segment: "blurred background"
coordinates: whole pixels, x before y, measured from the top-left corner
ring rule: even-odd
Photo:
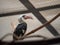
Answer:
[[[27,31],[26,34],[31,31],[44,24],[44,23],[52,19],[53,17],[55,17],[57,14],[60,13],[60,0],[28,0],[28,1],[27,0],[21,1],[21,0],[0,0],[0,40],[5,35],[9,33],[13,33],[14,32],[14,29],[12,28],[12,26],[11,26],[11,22],[15,22],[15,25],[17,25],[18,24],[18,20],[17,20],[19,18],[19,16],[25,14],[25,15],[29,15],[33,17],[33,20],[25,20],[28,25]],[[57,37],[60,34],[60,17],[58,17],[57,19],[53,21],[50,25],[50,26],[47,27],[44,27],[38,31],[30,35],[41,35],[47,37],[48,39]],[[28,41],[28,40],[31,41],[31,40],[42,40],[42,38],[27,38],[22,41]],[[12,35],[8,36],[6,38],[4,38],[4,41],[10,41],[13,40]],[[43,17],[42,19],[41,16]],[[44,21],[43,18],[45,19]],[[29,4],[28,2],[30,2]],[[56,32],[58,32],[56,33]],[[25,5],[24,4],[25,4]],[[29,7],[30,6],[30,7]],[[36,14],[35,14],[36,13]],[[38,15],[39,15],[39,16]],[[41,15],[41,16],[40,15]],[[39,17],[40,16],[40,17]],[[43,20],[43,21],[42,20]],[[45,20],[46,20],[46,21]],[[44,22],[45,21],[45,22]],[[55,30],[55,31],[54,30]]]

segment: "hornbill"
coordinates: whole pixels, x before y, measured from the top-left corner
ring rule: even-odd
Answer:
[[[20,17],[18,19],[19,24],[18,24],[13,33],[13,40],[19,40],[20,37],[24,36],[24,35],[26,32],[27,28],[27,24],[23,19],[27,20],[28,19],[33,19],[31,16],[27,15],[20,15]],[[13,24],[12,23],[12,25],[13,25]]]

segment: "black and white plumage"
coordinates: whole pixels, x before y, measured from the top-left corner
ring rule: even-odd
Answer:
[[[27,23],[23,21],[25,20],[22,19],[32,19],[32,17],[24,15],[20,15],[20,18],[18,19],[19,23],[15,29],[14,33],[12,33],[19,37],[21,36],[22,37],[25,33],[27,29]],[[13,34],[13,40],[17,40],[17,39]]]

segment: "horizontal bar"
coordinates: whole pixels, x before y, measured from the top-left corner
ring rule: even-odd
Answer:
[[[11,44],[16,45],[14,44],[19,44],[22,45],[20,44],[24,45],[26,44],[27,45],[35,45],[33,44],[38,45],[36,44],[41,45],[39,44],[43,45],[47,44],[45,45],[52,44],[56,44],[60,43],[60,37],[57,37],[55,38],[43,40],[39,40],[31,41],[22,41],[18,42],[10,41],[11,42],[1,41],[0,39],[0,44],[6,44],[10,45]]]
[[[20,14],[27,13],[31,13],[31,11],[27,10],[23,10],[25,11],[20,11],[7,13],[1,14],[0,13],[0,17],[9,16]],[[51,9],[60,8],[60,4],[56,4],[58,5],[46,6],[48,7],[37,8],[38,11],[42,11]]]

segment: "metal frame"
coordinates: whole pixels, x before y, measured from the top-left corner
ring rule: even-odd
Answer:
[[[18,1],[22,2],[22,4],[29,10],[15,12],[9,13],[0,14],[0,17],[9,16],[20,14],[27,13],[33,13],[42,24],[46,23],[48,21],[42,16],[43,15],[38,12],[41,11],[52,9],[60,8],[60,4],[56,5],[49,6],[45,7],[39,8],[36,9],[29,1],[30,0],[20,0]],[[29,42],[20,42],[16,43],[13,41],[9,43],[0,41],[1,45],[2,43],[5,44],[14,44],[12,45],[19,44],[23,44],[21,45],[26,44],[32,44],[30,45],[37,44],[35,45],[39,44],[43,45],[47,44],[45,45],[51,44],[60,43],[60,37],[56,38],[45,40],[35,41],[31,42],[33,41]],[[55,36],[59,35],[59,34],[54,27],[50,24],[49,25],[45,27]],[[28,6],[28,4],[29,4],[29,5]]]

